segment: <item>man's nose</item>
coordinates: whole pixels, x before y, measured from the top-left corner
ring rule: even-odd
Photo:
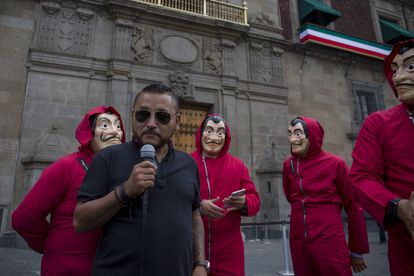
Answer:
[[[151,113],[150,117],[148,118],[147,123],[146,122],[147,127],[151,128],[155,128],[157,125],[157,121],[155,117],[155,113]]]

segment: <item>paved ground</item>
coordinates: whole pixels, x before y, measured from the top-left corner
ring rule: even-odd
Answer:
[[[281,238],[276,240],[262,241],[245,241],[246,268],[246,276],[259,276],[282,275],[293,275],[288,273],[282,274],[278,272],[292,272],[290,259],[288,259],[288,268],[286,268],[284,256],[283,243]],[[0,248],[0,276],[30,276],[39,275],[41,255],[29,250],[24,250],[12,248],[6,248]],[[368,268],[365,272],[354,275],[363,276],[385,276],[389,275],[387,257],[386,252],[387,248],[386,244],[378,244],[378,233],[370,233],[370,254],[366,256]]]
[[[278,240],[262,241],[246,241],[245,244],[246,276],[258,276],[293,275],[290,257],[287,261],[288,265],[286,268],[286,263],[283,252],[283,240],[279,239]],[[387,244],[379,244],[378,233],[370,233],[369,237],[370,243],[370,251],[371,253],[365,256],[368,268],[364,272],[353,274],[356,276],[386,276],[390,275],[389,272],[387,256]]]

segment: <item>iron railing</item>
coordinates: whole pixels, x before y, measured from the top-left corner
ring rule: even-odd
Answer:
[[[206,16],[236,23],[240,24],[247,25],[247,1],[243,1],[243,5],[242,7],[235,5],[226,3],[216,0],[131,0],[137,2],[142,2],[157,5],[159,6],[177,10]]]

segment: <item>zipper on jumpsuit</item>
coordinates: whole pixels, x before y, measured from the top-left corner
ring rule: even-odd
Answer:
[[[207,257],[210,262],[211,262],[211,219],[208,215],[208,255]],[[206,161],[204,156],[202,156],[202,160],[203,162],[206,175],[206,180],[208,188],[208,198],[211,199],[211,189],[208,172]]]
[[[304,190],[302,180],[303,180],[300,174],[299,169],[299,161],[300,159],[298,157],[297,162],[297,174],[299,178],[299,183],[300,189],[304,197],[303,196],[302,204],[303,214],[304,230],[304,234],[305,240],[307,237],[307,233],[306,216],[306,212],[305,201],[307,197],[307,196]]]

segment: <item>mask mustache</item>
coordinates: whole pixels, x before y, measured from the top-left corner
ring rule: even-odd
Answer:
[[[222,143],[214,141],[206,141],[206,144],[212,144],[221,145]]]
[[[118,135],[110,135],[105,138],[103,137],[103,133],[101,136],[101,141],[106,142],[109,140],[114,139],[121,141],[121,137]]]
[[[399,83],[395,85],[397,86],[395,87],[402,86],[414,86],[414,84],[410,83]]]

